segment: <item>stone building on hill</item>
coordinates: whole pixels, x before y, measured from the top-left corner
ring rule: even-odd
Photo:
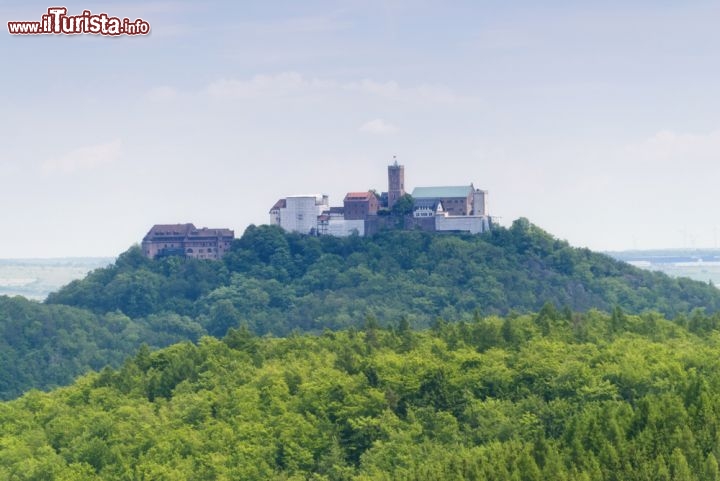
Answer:
[[[150,258],[156,258],[174,255],[191,258],[219,260],[230,247],[234,237],[234,231],[226,228],[197,228],[191,223],[184,224],[155,224],[143,239],[141,245],[143,253]]]
[[[270,224],[281,226],[285,230],[304,234],[344,236],[355,234],[360,235],[370,235],[381,230],[398,228],[431,231],[451,231],[477,233],[485,232],[491,228],[492,220],[487,211],[488,191],[477,189],[472,185],[416,187],[412,192],[412,212],[407,212],[404,204],[402,209],[393,209],[399,200],[406,195],[404,166],[394,161],[388,168],[388,191],[378,195],[373,191],[351,192],[346,194],[342,207],[329,207],[328,195],[292,196],[278,200],[270,210]]]
[[[274,204],[270,211],[270,221],[271,225],[277,225],[289,232],[295,232],[303,234],[311,234],[316,235],[318,226],[318,218],[325,210],[329,208],[328,196],[319,194],[311,194],[309,195],[295,195],[280,199]]]
[[[414,201],[432,201],[441,203],[444,211],[451,215],[470,215],[472,208],[472,199],[474,190],[472,184],[468,185],[462,186],[426,187],[416,187],[411,194]]]
[[[379,200],[373,192],[367,191],[369,192],[353,192],[347,193],[344,199],[344,218],[347,220],[364,220],[369,217],[367,216],[376,215],[379,207]]]
[[[388,177],[387,208],[391,209],[399,199],[405,195],[404,181],[404,166],[398,164],[395,158],[393,164],[388,166]]]

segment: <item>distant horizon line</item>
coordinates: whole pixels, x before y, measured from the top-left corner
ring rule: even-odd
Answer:
[[[38,261],[60,261],[83,260],[101,261],[102,260],[114,260],[118,258],[120,254],[115,255],[67,256],[55,256],[43,257],[39,256],[25,257],[0,257],[0,262],[8,261],[13,262],[19,262],[23,261],[27,262]],[[595,252],[605,254],[656,252],[666,252],[670,251],[674,252],[701,251],[715,251],[720,252],[720,247],[667,247],[665,248],[637,248],[602,250],[589,249]],[[586,248],[579,246],[571,246],[578,248]]]
[[[111,255],[107,256],[64,256],[42,257],[0,257],[0,262],[7,261],[17,262],[18,261],[44,261],[53,260],[57,261],[70,260],[92,260],[96,261],[103,260],[112,260],[117,259],[119,255]]]

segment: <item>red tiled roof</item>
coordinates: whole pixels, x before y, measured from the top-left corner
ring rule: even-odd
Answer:
[[[344,200],[347,201],[366,201],[370,199],[374,194],[371,192],[351,192],[347,193]]]

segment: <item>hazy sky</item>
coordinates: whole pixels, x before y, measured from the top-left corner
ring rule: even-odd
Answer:
[[[116,255],[140,240],[153,223],[193,222],[198,226],[234,228],[239,237],[249,223],[267,223],[270,206],[284,195],[313,192],[329,193],[332,205],[340,205],[345,192],[369,189],[386,190],[386,166],[395,154],[405,166],[407,186],[473,184],[490,192],[490,211],[506,225],[520,215],[576,245],[599,249],[718,246],[720,220],[717,212],[720,171],[720,6],[719,2],[612,1],[581,2],[348,0],[344,1],[62,2],[73,15],[83,10],[149,21],[153,32],[148,37],[52,36],[10,36],[6,21],[39,19],[52,4],[30,0],[3,0],[0,13],[0,257],[34,257]]]

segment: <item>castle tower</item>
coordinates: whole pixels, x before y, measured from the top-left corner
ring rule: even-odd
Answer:
[[[392,209],[393,205],[405,194],[404,185],[404,166],[398,164],[394,155],[394,164],[388,166],[388,208]]]
[[[488,204],[488,192],[484,190],[479,189],[475,189],[473,193],[473,200],[472,205],[473,215],[480,216],[486,216],[488,215],[487,211],[488,209],[487,202]]]

